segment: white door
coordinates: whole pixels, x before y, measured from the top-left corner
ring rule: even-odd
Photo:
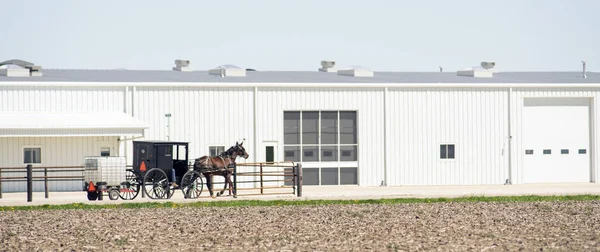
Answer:
[[[581,182],[590,182],[590,165],[589,144],[590,140],[589,113],[589,100],[578,98],[526,98],[523,113],[523,147],[522,153],[524,157],[524,183]]]
[[[280,160],[278,157],[279,150],[278,149],[278,143],[274,141],[265,141],[262,145],[262,154],[260,158],[259,157],[259,162],[267,162],[265,163],[279,162]],[[283,185],[283,180],[286,179],[282,176],[275,176],[271,177],[265,176],[262,180],[282,180],[278,181],[264,182],[263,185],[266,186],[279,186]],[[279,172],[280,169],[282,173],[284,168],[277,168],[270,166],[263,166],[263,171],[268,172]]]
[[[263,156],[259,157],[259,162],[276,162],[280,161],[278,158],[278,144],[277,142],[269,141],[265,141],[264,143],[263,141],[262,151],[262,155]]]

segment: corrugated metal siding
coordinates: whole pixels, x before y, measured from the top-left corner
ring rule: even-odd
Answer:
[[[283,158],[283,111],[315,110],[346,110],[357,111],[358,143],[358,179],[359,185],[368,186],[380,185],[383,178],[384,161],[383,156],[383,101],[383,89],[357,88],[321,88],[317,89],[297,88],[259,88],[257,101],[257,140],[260,144],[264,141],[277,140],[279,145],[278,156]],[[305,163],[303,167],[319,167],[316,163]],[[259,157],[264,156],[263,150],[258,150]],[[323,167],[327,167],[327,163],[322,163]]]
[[[17,111],[28,112],[47,112],[51,113],[80,112],[124,112],[124,87],[42,87],[20,86],[18,87],[0,87],[0,112],[13,112]],[[115,155],[120,152],[116,141],[117,137],[66,137],[62,138],[52,137],[0,137],[0,167],[16,167],[23,166],[23,146],[42,146],[42,166],[60,166],[83,165],[83,156],[92,155],[100,155],[99,142],[108,142],[114,149],[110,151]],[[82,190],[82,182],[49,182],[50,191],[74,191]],[[3,192],[26,191],[25,182],[4,182],[2,186]],[[34,182],[34,190],[43,192],[43,182]],[[74,172],[61,172],[50,175],[81,175],[81,173]],[[3,176],[16,175],[20,176],[24,174],[3,172]],[[51,130],[39,133],[56,133]]]
[[[46,166],[76,166],[83,165],[85,156],[100,156],[100,147],[106,146],[111,147],[111,155],[115,155],[118,151],[117,137],[42,137],[10,138],[2,137],[0,140],[0,167],[23,167],[24,171],[26,166],[23,163],[23,147],[33,146],[42,148],[41,158],[42,164],[33,166],[43,167]],[[83,185],[81,181],[55,181],[49,183],[49,191],[77,191],[82,190]],[[26,182],[3,182],[2,187],[3,192],[9,192],[26,191]],[[50,176],[76,176],[83,174],[80,172],[56,172],[47,174]],[[34,182],[34,191],[44,191],[44,182]],[[24,176],[24,173],[15,173],[3,171],[1,176]],[[43,173],[36,173],[33,176],[43,176]]]
[[[524,148],[522,139],[523,125],[523,104],[524,98],[531,97],[577,97],[594,98],[592,105],[590,122],[592,121],[593,128],[591,132],[592,140],[590,143],[590,152],[593,153],[592,159],[593,179],[595,182],[599,182],[598,168],[599,152],[596,150],[599,139],[598,132],[599,127],[597,122],[599,107],[597,100],[600,89],[568,88],[554,88],[550,89],[532,88],[513,88],[513,99],[511,99],[512,106],[513,142],[513,183],[518,184],[523,183],[524,155]]]
[[[434,89],[389,89],[388,100],[388,139],[389,185],[442,185],[503,184],[508,177],[507,148],[507,115],[508,91],[504,89],[452,89],[436,88]],[[440,144],[455,144],[456,160],[440,159]]]
[[[134,107],[135,117],[149,124],[150,128],[146,132],[146,140],[166,140],[167,132],[167,121],[164,115],[171,112],[169,140],[174,141],[190,141],[190,158],[195,158],[209,153],[208,145],[223,145],[227,148],[246,137],[245,146],[253,146],[253,89],[236,89],[238,90],[211,88],[173,88],[137,88],[136,97],[137,103]]]
[[[0,87],[0,111],[56,112],[124,112],[124,88],[120,87],[34,87],[22,86],[24,87]]]
[[[174,87],[154,88],[138,87],[135,93],[134,113],[135,117],[149,124],[150,128],[146,132],[145,140],[166,140],[168,130],[165,114],[171,113],[169,139],[171,141],[178,141],[189,142],[189,159],[194,159],[209,154],[209,146],[225,146],[225,150],[245,138],[244,146],[250,155],[249,159],[238,158],[238,162],[249,162],[253,160],[255,155],[253,139],[254,121],[253,110],[254,88],[241,89],[215,88]],[[214,176],[215,181],[223,181],[222,177]],[[127,146],[130,153],[132,149],[131,144]],[[240,189],[251,185],[240,185]]]

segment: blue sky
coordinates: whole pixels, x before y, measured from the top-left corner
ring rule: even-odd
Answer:
[[[175,1],[119,1],[115,0],[95,1],[1,0],[0,12],[4,24],[0,30],[0,61],[16,58],[33,62],[46,68],[111,69],[116,68],[139,69],[171,69],[175,58],[190,58],[193,70],[203,70],[227,63],[259,70],[316,70],[324,59],[335,60],[339,66],[359,65],[378,71],[438,71],[438,65],[444,66],[444,71],[454,71],[461,68],[478,65],[480,61],[496,61],[498,71],[581,71],[581,60],[586,60],[589,71],[600,71],[600,0],[502,0],[492,1],[470,0],[386,0],[312,0],[290,1],[281,0]]]

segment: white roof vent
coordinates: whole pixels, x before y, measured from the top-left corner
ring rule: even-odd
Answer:
[[[371,70],[360,66],[352,66],[349,68],[345,69],[341,69],[337,71],[338,75],[350,76],[357,77],[373,77],[375,73]]]
[[[174,61],[176,66],[172,68],[175,71],[187,72],[192,70],[190,66],[190,60],[182,59],[178,59]]]
[[[209,70],[209,74],[212,75],[219,75],[222,77],[230,77],[228,76],[237,77],[241,77],[246,76],[246,70],[245,68],[241,68],[237,66],[233,65],[221,65],[216,68],[212,69]]]
[[[495,62],[481,62],[481,67],[472,67],[457,71],[457,76],[475,77],[478,78],[492,78],[495,71],[491,69],[495,67]]]
[[[40,76],[42,76],[42,67],[29,62],[24,61],[22,60],[15,59],[1,62],[0,63],[0,76],[17,77]]]
[[[318,69],[320,72],[336,72],[335,65],[335,61],[332,61],[324,60],[320,62],[322,67]]]

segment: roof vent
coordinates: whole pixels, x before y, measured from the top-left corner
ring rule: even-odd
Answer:
[[[0,76],[17,77],[42,76],[42,67],[29,62],[27,62],[22,60],[14,59],[9,61],[0,62]]]
[[[320,72],[336,72],[335,65],[335,61],[332,61],[324,60],[320,62],[322,67],[318,69]]]
[[[175,71],[188,72],[192,70],[190,66],[190,61],[188,60],[182,59],[179,59],[175,60],[175,67],[173,67],[174,72]]]
[[[246,76],[246,70],[245,68],[241,68],[237,66],[233,65],[221,65],[216,68],[212,69],[209,70],[209,74],[212,75],[219,75],[222,77],[231,77],[229,76],[235,77],[239,77]]]
[[[457,71],[457,76],[475,77],[478,78],[489,78],[493,77],[494,71],[490,69],[495,68],[495,62],[481,62],[481,67],[473,67],[460,70]]]
[[[341,69],[337,71],[338,75],[348,76],[359,77],[373,77],[375,73],[371,70],[360,66],[352,66],[352,67],[345,69]]]

